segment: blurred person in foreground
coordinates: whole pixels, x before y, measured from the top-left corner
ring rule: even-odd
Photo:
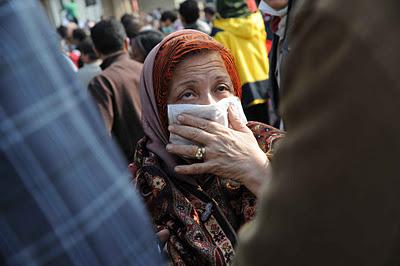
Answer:
[[[0,265],[144,265],[163,265],[157,249],[155,237],[143,204],[129,185],[129,178],[123,158],[107,135],[100,117],[91,100],[59,53],[55,36],[38,1],[28,0],[0,1],[0,47],[2,54],[0,73],[0,152]]]
[[[81,52],[81,59],[83,63],[83,67],[78,70],[77,75],[78,79],[81,81],[86,89],[93,78],[101,73],[102,71],[100,67],[101,61],[95,51],[94,46],[92,40],[88,37],[80,43],[79,48]]]
[[[203,108],[196,114],[201,115],[228,100],[241,95],[241,87],[239,77],[232,56],[227,49],[207,35],[198,31],[184,30],[169,34],[148,56],[145,62],[141,80],[141,90],[143,125],[145,136],[137,145],[134,162],[130,165],[136,185],[146,203],[153,218],[153,223],[159,230],[168,228],[170,235],[166,247],[167,253],[173,265],[230,265],[234,257],[236,241],[236,233],[242,225],[251,220],[255,213],[257,199],[256,195],[258,183],[250,182],[243,184],[227,179],[222,170],[218,175],[207,173],[196,176],[177,175],[173,167],[183,163],[188,165],[205,160],[213,151],[203,152],[203,149],[195,144],[189,146],[190,156],[173,155],[167,151],[171,145],[167,145],[172,139],[168,132],[168,126],[171,122],[172,109],[190,105],[190,109]],[[246,138],[242,143],[245,147],[250,146],[254,148],[253,155],[260,155],[255,163],[264,166],[272,155],[273,148],[284,134],[271,127],[257,122],[250,122],[246,132],[242,134]],[[228,104],[215,118],[229,115],[229,123],[234,129],[239,123],[239,118],[232,116],[232,111],[228,112]],[[254,170],[242,164],[242,169],[236,172],[235,176],[246,175]],[[225,130],[229,130],[228,125],[222,126]],[[241,108],[239,99],[236,108]],[[215,146],[216,151],[220,147]]]
[[[287,59],[282,82],[283,87],[281,109],[287,132],[286,137],[281,141],[270,164],[260,176],[271,176],[259,191],[261,199],[255,220],[240,233],[236,259],[236,265],[302,265],[353,266],[400,265],[400,170],[398,162],[400,151],[400,124],[396,122],[400,113],[400,82],[398,78],[400,37],[398,30],[400,26],[399,1],[389,0],[377,5],[371,0],[356,0],[351,2],[340,0],[315,1],[309,0],[298,0],[288,2],[290,29],[287,34],[290,39],[290,53]],[[197,175],[205,173],[216,173],[215,169],[223,169],[227,177],[234,176],[244,165],[256,169],[254,152],[251,144],[241,145],[247,138],[240,135],[237,130],[224,130],[204,119],[183,115],[179,124],[170,128],[170,132],[200,142],[208,155],[203,163],[175,166],[175,172],[182,175]],[[184,156],[191,156],[190,146],[178,145],[169,150]],[[215,154],[215,147],[231,152]],[[235,153],[241,164],[230,155]],[[371,104],[380,106],[379,113]]]
[[[148,31],[143,31],[138,34],[133,38],[132,38],[130,42],[131,48],[131,57],[132,59],[141,63],[145,63],[144,62],[147,56],[150,52],[157,44],[161,42],[164,37],[163,33],[160,32],[155,30],[146,30]]]
[[[269,118],[269,109],[268,102],[269,96],[267,95],[269,66],[268,57],[266,46],[266,35],[264,23],[261,14],[256,10],[251,9],[248,2],[255,4],[253,0],[249,1],[245,0],[217,0],[216,5],[217,15],[213,22],[213,30],[211,35],[220,42],[232,52],[240,77],[243,92],[242,103],[244,107],[245,113],[248,119],[261,122],[270,123]]]
[[[211,29],[207,23],[201,20],[200,19],[200,9],[196,0],[186,0],[180,4],[179,8],[179,12],[182,23],[185,29],[192,29],[200,31],[209,34],[211,33]]]
[[[121,23],[113,19],[102,21],[96,24],[91,30],[91,36],[97,53],[103,61],[101,65],[102,72],[92,80],[88,87],[103,117],[107,129],[110,135],[117,141],[127,160],[131,160],[133,155],[135,145],[140,138],[143,137],[143,133],[140,121],[141,113],[141,106],[139,92],[139,84],[140,74],[142,70],[142,64],[131,59],[128,53],[129,44],[129,40]]]

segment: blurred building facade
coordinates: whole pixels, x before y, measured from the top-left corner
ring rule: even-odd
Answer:
[[[103,0],[76,0],[78,7],[78,18],[81,24],[87,20],[91,20],[98,21],[102,15],[104,9],[108,7],[108,4],[104,5],[105,8],[103,8],[103,2],[108,2]],[[67,3],[71,0],[40,0],[40,1],[46,12],[52,24],[57,25],[66,24],[66,12],[62,10],[62,2]]]
[[[183,0],[76,0],[78,7],[78,18],[80,23],[85,23],[87,20],[98,21],[102,18],[114,17],[118,19],[125,13],[134,13],[143,12],[147,13],[158,8],[164,10],[177,8]],[[62,2],[68,3],[72,0],[40,0],[52,24],[56,26],[66,23],[65,15],[65,11],[62,10]]]

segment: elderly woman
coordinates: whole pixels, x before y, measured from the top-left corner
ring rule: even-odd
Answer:
[[[175,125],[168,126],[167,104],[188,104],[207,105],[214,104],[224,98],[241,95],[240,81],[231,54],[220,44],[207,35],[193,30],[183,30],[170,35],[154,48],[145,61],[141,82],[142,118],[145,137],[138,143],[134,161],[130,166],[137,186],[146,203],[158,231],[168,229],[170,233],[166,246],[167,253],[173,265],[228,265],[232,262],[236,240],[236,233],[242,225],[253,218],[255,211],[256,193],[265,176],[258,176],[268,164],[267,154],[271,154],[274,143],[281,137],[282,133],[268,126],[254,122],[247,125],[242,124],[231,106],[229,110],[229,125],[245,140],[238,145],[232,142],[233,149],[227,151],[221,146],[203,148],[195,145],[169,145],[169,130],[175,130],[179,134],[180,127]],[[178,165],[182,167],[199,164],[220,153],[229,153],[231,159],[242,165],[241,171],[236,172],[234,176],[224,176],[224,169],[213,164],[214,173],[208,172],[190,176],[177,173],[174,168]],[[223,130],[227,132],[231,129],[215,122],[209,122],[218,130]],[[200,144],[208,140],[196,138],[195,134],[187,137]],[[227,136],[225,145],[234,139]],[[197,117],[185,117],[193,120]],[[249,158],[251,163],[245,163]]]

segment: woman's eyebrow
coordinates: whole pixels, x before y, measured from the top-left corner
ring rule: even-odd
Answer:
[[[221,76],[216,76],[215,79],[217,81],[228,81],[230,82],[231,80],[229,76],[223,75],[219,75]]]
[[[230,79],[230,77],[231,76],[222,74],[215,77],[217,79]]]

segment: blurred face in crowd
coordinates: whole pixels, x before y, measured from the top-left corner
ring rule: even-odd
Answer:
[[[167,35],[173,32],[174,31],[173,27],[173,23],[170,19],[166,19],[166,20],[160,22],[160,27],[162,32]]]
[[[166,19],[165,21],[160,21],[160,26],[163,27],[168,27],[172,26],[173,23],[172,22],[170,19]]]
[[[169,89],[168,104],[197,104],[204,105],[213,104],[224,98],[234,96],[234,90],[232,82],[221,57],[218,52],[207,52],[209,51],[190,56],[177,65]]]
[[[82,53],[81,55],[81,59],[84,64],[88,64],[92,62],[93,61],[95,60],[91,60],[89,55]]]
[[[271,7],[276,10],[280,10],[284,8],[288,5],[288,0],[262,0],[266,3]]]
[[[73,31],[78,28],[78,25],[77,24],[73,22],[69,22],[67,26],[66,25],[67,29],[67,41],[68,39],[71,43],[73,40]]]
[[[214,15],[208,12],[204,12],[204,14],[206,21],[212,22],[214,18]]]

